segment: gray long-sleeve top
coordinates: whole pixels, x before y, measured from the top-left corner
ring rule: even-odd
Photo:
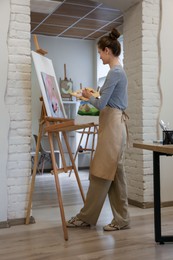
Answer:
[[[124,70],[121,65],[116,65],[116,66],[110,69],[108,73],[105,81],[100,91],[100,98],[98,98],[90,97],[89,102],[98,109],[101,110],[106,106],[111,106],[109,107],[117,108],[121,110],[125,110],[127,108],[128,104],[127,88],[128,84],[126,74]]]

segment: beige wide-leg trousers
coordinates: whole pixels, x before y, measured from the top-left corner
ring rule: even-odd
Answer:
[[[105,200],[107,195],[108,195],[113,215],[112,224],[118,224],[120,227],[129,224],[128,202],[127,199],[127,187],[124,169],[123,166],[123,159],[122,157],[120,161],[119,161],[114,181],[107,180],[90,175],[90,184],[88,190],[84,207],[81,210],[77,217],[91,225],[96,225],[99,216]]]
[[[121,226],[119,227],[129,224],[128,202],[127,197],[127,188],[124,168],[123,163],[124,152],[126,145],[126,141],[127,133],[125,125],[125,116],[123,112],[117,109],[113,109],[109,107],[107,107],[101,112],[99,122],[99,134],[98,143],[93,161],[91,167],[90,182],[84,206],[81,210],[77,217],[91,225],[96,225],[99,216],[105,200],[107,195],[108,195],[111,208],[112,209],[113,217],[112,223]]]

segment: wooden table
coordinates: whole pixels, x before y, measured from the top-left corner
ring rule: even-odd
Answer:
[[[162,235],[161,228],[161,205],[160,186],[160,156],[172,156],[173,154],[173,145],[166,145],[154,143],[134,142],[133,147],[152,151],[153,153],[153,179],[154,199],[154,216],[155,236],[155,241],[161,243],[159,244],[164,244],[164,242],[173,242],[173,235],[171,236]]]

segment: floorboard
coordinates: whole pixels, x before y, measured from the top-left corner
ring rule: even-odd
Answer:
[[[57,201],[57,196],[55,188],[54,177],[49,174],[44,174],[40,176],[36,176],[36,181],[33,199],[33,207],[32,214],[36,220],[35,224],[28,225],[14,226],[10,228],[0,229],[0,260],[55,260],[138,260],[173,260],[173,243],[167,243],[163,245],[155,244],[154,237],[153,209],[141,209],[133,206],[129,206],[131,218],[131,229],[113,232],[104,232],[102,227],[111,221],[112,216],[108,200],[106,200],[96,227],[81,229],[80,228],[68,229],[69,238],[68,242],[64,240],[59,209]],[[76,182],[74,175],[70,177],[66,174],[62,174],[60,178],[65,214],[67,219],[74,215],[79,211],[83,204]],[[162,208],[162,233],[166,234],[173,234],[173,207]],[[80,171],[80,176],[85,194],[88,186],[88,171]]]

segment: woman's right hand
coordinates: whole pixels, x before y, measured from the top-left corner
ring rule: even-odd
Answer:
[[[92,95],[92,92],[89,90],[85,88],[85,89],[82,90],[82,96],[89,99]]]

